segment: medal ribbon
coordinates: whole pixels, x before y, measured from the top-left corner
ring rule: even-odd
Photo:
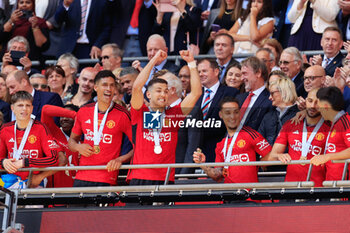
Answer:
[[[337,121],[345,114],[346,114],[345,111],[343,111],[343,110],[339,112],[335,117],[332,123],[331,127],[327,136],[325,147],[324,153],[325,155],[328,149],[328,141],[331,134],[334,126]]]
[[[31,129],[34,121],[35,120],[31,119],[30,120],[26,128],[22,139],[20,145],[18,149],[17,148],[17,142],[16,133],[17,125],[17,121],[15,122],[14,129],[14,143],[13,154],[13,158],[15,158],[17,160],[21,159],[21,155],[26,142]]]
[[[228,149],[227,154],[226,153],[228,141],[229,136],[227,135],[225,139],[225,143],[224,146],[223,151],[225,162],[230,162],[231,160],[231,158],[233,147],[237,138],[239,133],[243,126],[241,123],[238,128],[236,130],[234,134],[231,142]],[[228,169],[228,166],[223,167],[226,169]]]
[[[301,158],[307,158],[307,155],[312,142],[318,131],[324,122],[324,120],[322,117],[316,125],[311,134],[309,138],[307,140],[307,133],[306,120],[304,120],[303,128],[302,141],[302,151],[300,159]]]
[[[104,115],[99,128],[98,127],[98,102],[96,102],[94,110],[94,122],[93,120],[94,135],[93,139],[95,147],[96,146],[98,146],[101,140],[102,133],[107,117],[109,110],[112,108],[113,104],[113,100],[110,104],[110,105]]]
[[[157,148],[155,147],[160,147],[160,133],[162,129],[162,126],[163,120],[165,117],[165,110],[161,113],[161,117],[160,128],[158,129],[152,129],[153,133],[154,143],[155,143],[154,147]],[[155,112],[150,108],[149,106],[149,110],[152,112]]]

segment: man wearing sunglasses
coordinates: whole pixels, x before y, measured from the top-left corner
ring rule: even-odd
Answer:
[[[103,68],[103,70],[109,70],[113,72],[116,69],[122,66],[121,65],[123,55],[123,51],[119,48],[117,44],[111,43],[109,44],[107,44],[102,47],[101,57],[101,61]]]
[[[29,81],[30,79],[30,83],[34,88],[35,89],[41,91],[49,92],[50,90],[48,84],[48,82],[45,76],[39,73],[38,73],[31,75]]]

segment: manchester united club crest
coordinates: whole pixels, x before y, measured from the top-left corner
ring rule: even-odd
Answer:
[[[246,145],[246,141],[242,139],[237,142],[237,146],[240,148],[242,148]]]
[[[37,140],[36,136],[34,135],[30,135],[28,138],[28,142],[32,144],[34,144]]]
[[[113,120],[109,120],[106,124],[106,126],[110,129],[114,128],[115,126],[115,122]]]
[[[325,136],[323,133],[317,133],[315,137],[316,139],[316,140],[320,141],[324,140]]]
[[[331,137],[334,137],[336,134],[336,130],[334,129],[331,134]]]

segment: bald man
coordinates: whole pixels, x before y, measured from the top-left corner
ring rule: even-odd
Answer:
[[[166,43],[163,37],[157,34],[153,34],[153,35],[149,37],[146,47],[147,47],[147,55],[149,60],[150,60],[154,57],[158,50],[161,50],[168,53],[168,49],[166,45]],[[165,59],[165,60],[161,62],[156,64],[152,70],[146,84],[146,86],[156,72],[162,70],[162,69],[166,69],[171,72],[177,75],[180,68],[173,63]],[[142,69],[141,64],[139,60],[135,60],[132,64],[133,67],[141,72]]]

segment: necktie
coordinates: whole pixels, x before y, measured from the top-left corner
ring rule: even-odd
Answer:
[[[323,68],[326,68],[330,62],[332,60],[329,58],[325,58],[325,63]]]
[[[206,11],[208,7],[209,3],[209,0],[203,0],[202,5],[202,11]]]
[[[205,119],[207,115],[209,108],[209,103],[211,102],[210,95],[212,91],[213,90],[208,89],[204,92],[206,92],[206,94],[204,102],[202,107],[203,119]]]
[[[142,6],[143,2],[143,0],[136,0],[136,1],[133,13],[131,19],[130,24],[132,28],[138,28],[139,23],[138,19],[140,10]]]
[[[83,33],[86,19],[87,12],[88,0],[83,0],[83,2],[81,6],[81,20],[80,31],[80,35],[84,34]]]
[[[225,66],[219,66],[220,74],[219,73],[219,78],[220,80],[218,81],[222,82],[223,79],[225,74],[224,75],[225,71],[224,73],[225,69]]]
[[[240,122],[244,116],[245,113],[250,103],[252,98],[254,95],[253,91],[252,93],[251,91],[248,96],[245,100],[242,106],[241,105],[240,116]]]

